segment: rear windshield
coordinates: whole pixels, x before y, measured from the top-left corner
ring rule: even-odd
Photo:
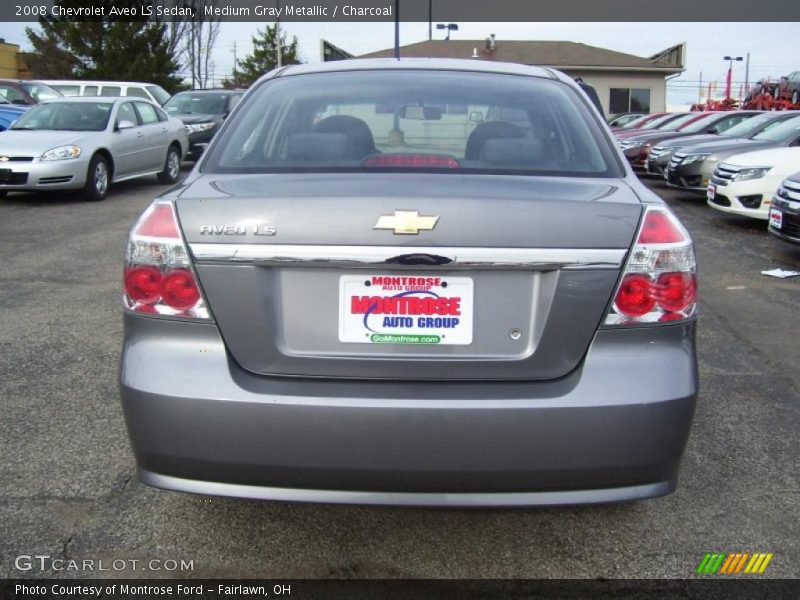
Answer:
[[[62,97],[61,93],[49,86],[45,84],[37,82],[22,82],[20,85],[26,90],[37,103]]]
[[[170,94],[161,87],[156,85],[151,85],[146,87],[147,89],[153,97],[159,104],[164,105],[170,98]]]
[[[445,71],[392,70],[308,74],[272,79],[251,92],[209,153],[202,171],[220,173],[398,170],[457,172],[505,172],[581,176],[618,176],[622,173],[608,142],[585,103],[575,90],[560,82],[521,76]]]

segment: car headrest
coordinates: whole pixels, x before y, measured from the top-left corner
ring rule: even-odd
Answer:
[[[375,152],[374,138],[370,129],[366,122],[358,118],[346,115],[335,115],[323,119],[314,125],[313,130],[316,133],[340,133],[346,135],[350,141],[353,154],[348,158],[362,158]]]
[[[533,168],[544,159],[544,145],[536,139],[495,138],[486,140],[480,158],[487,163],[494,166],[528,166]]]
[[[296,161],[319,163],[335,163],[352,154],[351,142],[345,134],[339,133],[313,133],[303,132],[291,134],[288,141],[287,157]]]
[[[499,138],[520,138],[524,137],[524,133],[519,127],[512,123],[505,121],[489,121],[478,125],[469,136],[466,144],[465,153],[465,158],[469,160],[476,160],[480,157],[487,140]]]

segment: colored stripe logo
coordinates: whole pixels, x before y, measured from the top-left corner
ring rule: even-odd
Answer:
[[[774,555],[773,553],[757,553],[737,552],[735,553],[706,553],[703,559],[697,568],[696,573],[701,574],[724,574],[728,575],[737,574],[763,574]]]

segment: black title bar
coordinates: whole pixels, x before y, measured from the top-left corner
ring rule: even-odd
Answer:
[[[213,18],[225,21],[256,22],[290,21],[323,22],[370,22],[399,20],[406,22],[577,22],[783,22],[800,21],[800,2],[783,0],[708,0],[701,2],[694,0],[354,0],[347,1],[336,0],[1,0],[0,5],[0,21],[35,22],[41,17],[62,18],[77,21],[98,21],[105,20],[136,21],[145,19],[174,20],[206,20]]]
[[[800,586],[800,580],[783,580],[713,577],[687,580],[504,580],[300,580],[287,579],[199,580],[152,579],[148,580],[100,579],[58,579],[0,580],[0,597],[4,600],[86,600],[93,597],[108,600],[252,600],[256,598],[295,600],[359,600],[363,598],[381,600],[543,600],[547,599],[576,600],[587,598],[594,600],[637,600],[642,598],[664,600],[797,600]]]

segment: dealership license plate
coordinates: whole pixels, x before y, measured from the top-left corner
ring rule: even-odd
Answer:
[[[707,199],[714,202],[716,190],[716,186],[710,183],[707,187]]]
[[[411,274],[374,274],[370,275],[344,275],[339,278],[339,341],[347,343],[452,345],[468,345],[472,343],[473,329],[473,281],[470,277],[426,276]]]
[[[771,226],[776,229],[780,230],[782,227],[782,212],[777,209],[773,208],[770,210],[769,221]]]

